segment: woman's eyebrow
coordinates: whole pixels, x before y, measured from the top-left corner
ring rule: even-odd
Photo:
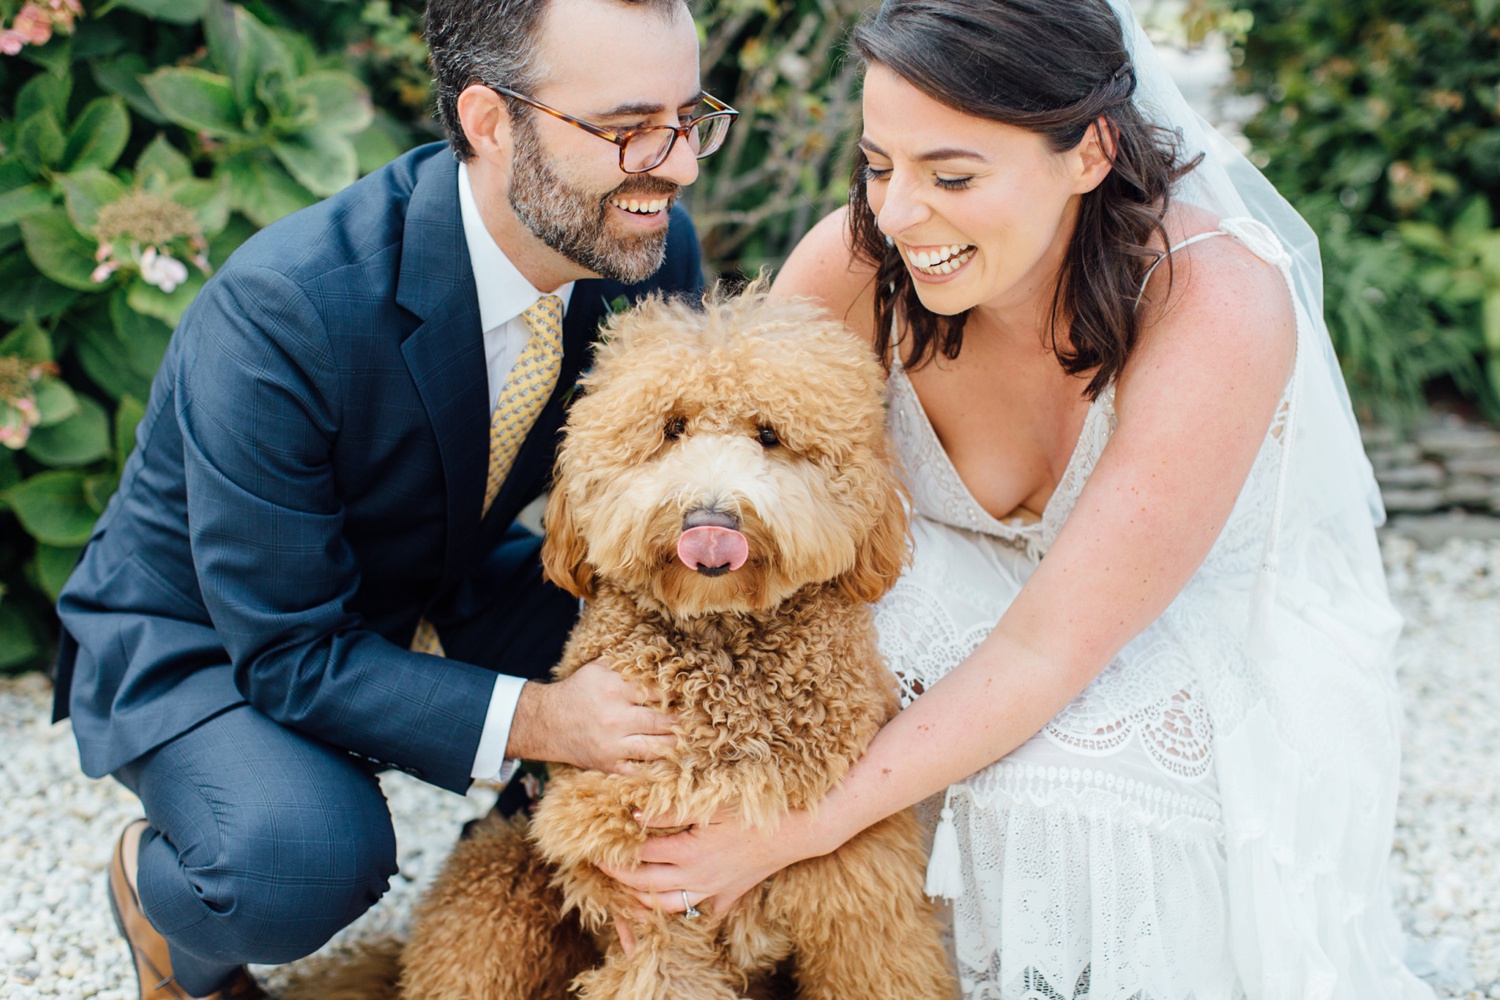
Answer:
[[[914,158],[917,162],[929,162],[958,159],[971,159],[983,163],[988,163],[989,159],[976,151],[957,147],[944,147],[921,153]],[[860,147],[879,156],[889,159],[889,154],[867,138],[863,136],[859,141]]]

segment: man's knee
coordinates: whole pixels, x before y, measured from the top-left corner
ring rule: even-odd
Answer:
[[[269,814],[256,823],[244,825],[243,835],[224,842],[217,862],[200,868],[185,867],[185,873],[216,928],[211,934],[227,960],[260,964],[279,964],[311,954],[375,903],[386,892],[397,869],[395,839],[387,813],[361,821],[345,815],[342,822],[321,825],[317,816]]]

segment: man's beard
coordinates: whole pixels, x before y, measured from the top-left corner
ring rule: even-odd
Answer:
[[[601,197],[589,194],[562,181],[554,171],[529,115],[511,123],[515,144],[514,164],[508,184],[508,200],[516,215],[538,239],[573,262],[594,273],[630,285],[647,279],[661,267],[666,254],[667,228],[629,235],[612,232],[609,222],[610,199],[617,196],[674,196],[680,186],[645,175],[631,176],[623,184]]]

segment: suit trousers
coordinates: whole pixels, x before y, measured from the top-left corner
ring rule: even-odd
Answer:
[[[177,983],[194,997],[212,993],[242,964],[279,964],[310,955],[382,897],[397,866],[395,837],[389,810],[377,778],[378,765],[282,725],[245,703],[225,710],[119,768],[113,775],[140,797],[150,826],[141,840],[138,884],[142,908],[153,926],[169,943]],[[529,547],[531,559],[519,559],[505,601],[464,633],[465,646],[487,646],[486,661],[502,665],[514,657],[555,663],[578,608],[576,599],[540,581],[534,544],[511,533],[505,548]]]

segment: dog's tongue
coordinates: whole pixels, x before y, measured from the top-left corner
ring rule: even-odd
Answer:
[[[678,554],[683,563],[695,571],[701,567],[711,569],[727,566],[731,571],[739,569],[748,559],[748,544],[743,534],[732,529],[715,526],[700,526],[683,532],[678,541]]]

